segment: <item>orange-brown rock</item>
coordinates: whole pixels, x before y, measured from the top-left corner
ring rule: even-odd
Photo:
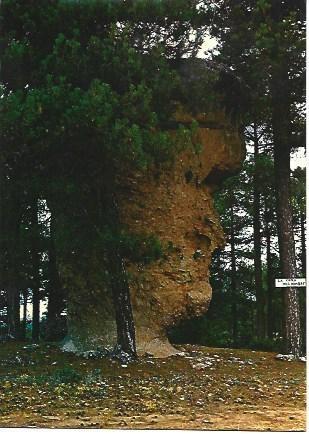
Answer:
[[[171,355],[175,350],[168,341],[166,331],[182,319],[198,316],[207,311],[211,298],[211,287],[209,283],[209,269],[212,253],[216,248],[223,244],[224,236],[211,194],[220,178],[238,169],[244,157],[244,150],[242,142],[235,128],[231,127],[221,114],[215,117],[199,116],[200,125],[212,124],[214,128],[202,127],[198,129],[195,139],[201,146],[201,152],[195,153],[192,149],[182,153],[171,168],[161,173],[157,180],[152,173],[137,175],[131,179],[125,195],[121,196],[120,205],[122,219],[132,231],[155,234],[163,244],[172,246],[166,258],[143,266],[132,265],[128,267],[131,277],[131,293],[136,330],[137,348],[139,353],[151,353],[157,356]],[[178,120],[182,122],[191,121],[190,117],[178,114]]]
[[[194,118],[200,123],[194,139],[199,144],[200,152],[188,149],[177,156],[176,161],[166,169],[160,172],[136,173],[124,178],[119,177],[119,194],[118,198],[121,222],[132,232],[157,235],[163,246],[169,246],[164,257],[147,265],[127,264],[135,324],[138,354],[150,353],[158,357],[164,357],[177,352],[167,340],[167,330],[183,319],[200,315],[207,311],[211,298],[211,288],[209,282],[209,267],[213,251],[225,241],[211,194],[224,177],[238,170],[244,158],[244,145],[236,127],[231,124],[222,113],[210,114],[200,114]],[[65,347],[73,349],[93,349],[113,346],[116,342],[116,330],[111,299],[103,284],[100,288],[92,286],[83,309],[78,309],[78,295],[69,312],[69,334],[71,341]],[[179,112],[174,116],[178,122],[191,123],[193,116]],[[91,273],[88,269],[81,285],[86,288],[91,280]]]

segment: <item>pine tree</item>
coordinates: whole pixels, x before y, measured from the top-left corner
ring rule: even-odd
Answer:
[[[166,131],[166,126],[175,110],[177,98],[181,95],[181,80],[176,68],[182,56],[195,54],[202,39],[207,17],[207,12],[199,13],[197,2],[185,0],[168,2],[66,2],[49,0],[39,5],[29,5],[19,0],[4,0],[1,5],[2,22],[1,47],[2,53],[1,136],[3,163],[17,173],[26,193],[25,205],[32,211],[29,224],[33,235],[31,240],[32,264],[24,267],[31,276],[34,308],[33,339],[39,339],[39,306],[43,252],[36,229],[40,226],[37,207],[39,201],[46,201],[55,221],[54,232],[55,255],[62,288],[66,291],[65,298],[73,300],[78,291],[89,293],[89,282],[82,288],[78,287],[91,276],[90,286],[107,285],[112,292],[119,345],[134,356],[135,352],[133,315],[131,309],[128,283],[124,266],[125,255],[120,245],[120,235],[126,230],[114,217],[115,207],[111,200],[117,194],[117,173],[138,170],[144,171],[155,165],[159,167],[172,160],[180,147],[180,143],[190,145],[190,132],[180,127],[173,136]],[[55,276],[53,253],[50,249],[50,271]],[[52,316],[52,290],[50,286],[49,320]],[[96,266],[97,262],[107,269],[107,276]],[[88,270],[82,277],[80,263]]]
[[[250,100],[244,122],[256,120],[256,105],[263,108],[262,113],[267,115],[264,119],[269,127],[273,145],[276,189],[277,197],[277,220],[282,277],[297,277],[294,245],[291,206],[290,201],[290,159],[291,149],[302,144],[303,131],[302,127],[303,121],[296,107],[303,104],[304,93],[303,89],[304,65],[303,59],[304,47],[304,5],[300,2],[285,2],[261,0],[257,2],[247,1],[241,3],[231,0],[224,3],[224,13],[218,19],[213,31],[220,39],[220,59],[234,69],[234,73],[250,90]],[[298,297],[296,288],[288,288],[284,290],[285,310],[285,330],[286,352],[292,352],[296,358],[300,354]],[[222,5],[218,2],[219,11]]]

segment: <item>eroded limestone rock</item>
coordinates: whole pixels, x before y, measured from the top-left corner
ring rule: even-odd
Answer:
[[[238,170],[244,158],[244,145],[236,128],[231,125],[222,113],[208,115],[202,114],[196,116],[200,126],[197,130],[195,140],[201,145],[199,154],[191,149],[179,154],[174,164],[166,170],[160,172],[136,173],[123,177],[119,176],[119,191],[118,200],[121,220],[132,233],[154,234],[159,238],[163,246],[169,246],[164,257],[147,265],[127,264],[136,331],[137,349],[139,354],[150,353],[157,357],[165,357],[176,353],[175,348],[168,342],[166,331],[181,320],[200,315],[207,311],[211,298],[211,288],[209,282],[209,267],[212,253],[216,248],[224,243],[224,237],[217,213],[213,204],[212,193],[223,178]],[[75,296],[69,301],[69,337],[76,348],[80,350],[92,350],[98,347],[112,348],[116,342],[116,327],[114,319],[111,297],[103,281],[102,286],[97,287],[97,280],[92,281],[90,264],[92,260],[80,266],[84,268],[83,281],[78,283],[85,291],[75,291]],[[192,123],[192,116],[179,112],[176,116],[176,120],[183,123]]]

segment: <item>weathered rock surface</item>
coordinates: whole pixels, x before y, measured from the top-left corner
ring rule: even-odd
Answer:
[[[160,239],[163,245],[173,246],[168,254],[167,259],[154,262],[146,266],[129,265],[128,269],[131,275],[131,290],[134,316],[135,320],[138,352],[147,352],[162,357],[176,352],[166,338],[166,330],[182,319],[200,315],[207,310],[211,299],[211,288],[209,282],[209,268],[212,252],[224,242],[224,237],[217,213],[213,206],[212,191],[219,179],[238,168],[244,156],[243,146],[238,134],[224,119],[217,115],[217,128],[202,127],[198,129],[196,140],[201,146],[201,152],[197,154],[191,150],[181,154],[170,171],[164,171],[156,181],[150,172],[147,177],[137,177],[131,181],[130,188],[121,199],[122,218],[132,231],[153,233]],[[212,119],[206,115],[199,117],[200,125],[209,124]],[[191,121],[190,117],[179,114],[177,119],[182,122]]]
[[[217,213],[213,204],[212,193],[224,177],[238,170],[244,158],[244,145],[238,133],[237,128],[232,126],[222,113],[215,114],[202,114],[195,117],[199,124],[195,139],[200,146],[200,153],[191,149],[184,151],[169,168],[160,172],[136,173],[124,178],[119,177],[119,195],[118,200],[121,220],[131,232],[157,235],[163,246],[169,246],[165,257],[146,265],[126,264],[129,277],[132,303],[136,330],[137,348],[139,354],[150,353],[157,357],[164,357],[177,353],[167,340],[166,331],[180,320],[199,315],[207,311],[211,298],[211,288],[209,282],[209,268],[212,252],[225,241]],[[78,285],[85,290],[76,292],[69,305],[69,340],[66,345],[69,350],[86,350],[114,346],[116,342],[116,329],[111,298],[108,290],[104,285],[104,270],[101,263],[95,264],[98,268],[102,267],[102,287],[96,287],[97,278],[92,281],[90,264],[82,263]],[[176,120],[183,123],[191,123],[193,118],[189,114],[177,113]],[[96,259],[91,257],[92,267]]]

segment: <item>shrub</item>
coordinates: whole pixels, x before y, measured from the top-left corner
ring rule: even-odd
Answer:
[[[60,384],[58,383],[71,384],[79,383],[82,379],[82,375],[78,372],[75,370],[69,367],[65,367],[56,371],[51,375],[50,382],[53,383]]]

